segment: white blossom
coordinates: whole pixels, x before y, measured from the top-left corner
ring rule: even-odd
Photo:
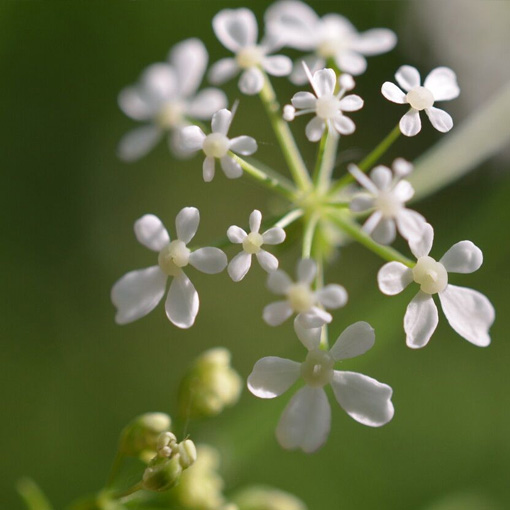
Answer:
[[[226,95],[220,90],[215,88],[208,88],[196,93],[207,67],[208,57],[206,49],[200,40],[193,38],[184,41],[173,47],[169,54],[168,62],[153,64],[144,71],[139,82],[122,90],[118,98],[119,105],[125,114],[134,120],[146,123],[145,125],[127,133],[120,141],[118,149],[119,156],[125,161],[134,161],[149,152],[162,137],[166,131],[170,131],[169,142],[171,150],[179,156],[184,156],[179,141],[179,131],[182,126],[189,124],[189,119],[206,120],[210,119],[213,113],[227,105]]]
[[[235,54],[235,58],[224,58],[215,63],[209,71],[209,78],[212,83],[219,84],[226,82],[241,71],[241,75],[238,84],[240,91],[249,95],[257,94],[263,88],[264,80],[263,70],[269,74],[276,76],[286,76],[292,71],[292,62],[288,57],[281,55],[268,55],[282,47],[275,39],[265,38],[257,45],[258,29],[256,18],[251,10],[244,8],[238,9],[225,9],[217,13],[213,19],[213,28],[216,35],[224,46]]]
[[[412,171],[412,164],[402,159],[396,159],[393,164],[393,172],[385,166],[376,166],[370,173],[370,178],[354,165],[350,165],[349,170],[355,179],[364,187],[366,191],[354,195],[350,204],[350,209],[355,212],[373,211],[363,226],[363,230],[377,242],[383,244],[389,244],[394,241],[397,229],[406,240],[420,238],[426,222],[422,215],[405,207],[405,203],[414,196],[414,189],[408,180],[402,179]]]
[[[339,92],[335,95],[335,88],[337,80],[335,72],[331,69],[323,69],[315,72],[313,77],[304,63],[304,67],[315,95],[310,92],[302,91],[295,94],[291,100],[292,104],[284,107],[283,116],[285,120],[290,121],[297,116],[310,113],[316,114],[306,127],[306,136],[310,141],[315,142],[320,140],[327,126],[330,133],[336,133],[345,135],[352,134],[355,130],[355,124],[351,119],[345,116],[343,112],[350,112],[360,110],[363,106],[363,100],[357,95],[352,94],[345,96],[346,92],[354,87],[354,81],[350,75],[341,75],[338,80],[340,87]]]
[[[338,68],[342,71],[354,75],[359,75],[365,72],[367,65],[365,56],[377,55],[391,50],[396,44],[396,35],[389,29],[378,28],[359,33],[353,25],[344,17],[338,14],[329,14],[321,18],[305,3],[295,0],[283,0],[276,3],[267,10],[265,18],[268,31],[274,37],[282,41],[286,46],[313,53],[305,57],[305,61],[313,71],[324,68],[329,60],[333,60]],[[302,84],[306,82],[306,76],[301,66],[301,58],[294,65],[291,80],[296,84]]]
[[[453,121],[450,115],[446,112],[433,106],[436,101],[452,100],[458,96],[460,92],[455,73],[447,67],[439,67],[431,71],[421,87],[421,79],[418,70],[412,66],[404,65],[397,70],[395,77],[402,90],[391,82],[384,82],[381,91],[385,98],[397,104],[408,104],[411,108],[401,119],[399,124],[402,134],[409,136],[414,136],[420,132],[421,126],[420,111],[424,110],[434,128],[441,132],[448,132],[453,126]]]
[[[130,323],[146,315],[155,308],[164,296],[168,277],[172,280],[165,304],[165,308],[168,319],[177,327],[186,328],[192,327],[199,309],[199,296],[192,283],[183,271],[188,264],[207,274],[215,274],[221,272],[227,265],[226,255],[218,248],[210,247],[200,248],[192,251],[186,246],[195,235],[200,221],[199,210],[193,207],[184,207],[176,217],[176,228],[177,238],[172,241],[161,220],[152,214],[145,215],[135,222],[134,229],[137,240],[146,247],[158,253],[158,264],[144,269],[129,272],[116,282],[112,288],[111,299],[117,309],[116,322],[120,324]]]
[[[418,262],[412,269],[399,262],[391,262],[384,265],[378,273],[378,282],[381,292],[388,295],[395,295],[399,293],[413,281],[420,285],[420,290],[408,305],[404,319],[407,345],[412,348],[421,348],[427,344],[438,324],[438,311],[432,296],[438,294],[443,311],[451,327],[461,336],[475,345],[482,347],[490,344],[489,329],[495,319],[495,311],[489,300],[481,293],[471,289],[455,286],[449,283],[449,273],[472,273],[480,267],[483,261],[483,255],[480,249],[469,241],[461,241],[452,246],[438,262],[429,255],[433,241],[434,232],[431,226],[427,223],[421,239],[410,241],[410,247]]]
[[[232,259],[228,266],[228,272],[233,281],[237,282],[243,279],[251,267],[252,256],[255,255],[261,267],[269,273],[277,270],[279,264],[277,258],[262,248],[263,245],[274,245],[281,244],[285,239],[285,231],[279,227],[273,227],[261,234],[259,233],[262,217],[260,211],[254,210],[250,215],[249,221],[250,229],[249,234],[241,228],[237,226],[230,226],[227,232],[227,236],[232,243],[242,245],[243,250]]]
[[[316,328],[332,321],[332,316],[322,308],[335,309],[344,306],[347,301],[347,293],[343,286],[335,284],[328,285],[316,291],[312,290],[311,285],[315,277],[317,268],[315,262],[311,259],[301,259],[297,265],[297,282],[293,282],[285,272],[279,269],[269,274],[267,285],[270,291],[276,294],[285,296],[285,300],[275,302],[266,306],[263,311],[263,318],[266,323],[272,326],[280,325],[295,312],[301,324],[307,328]]]
[[[265,357],[257,362],[248,378],[247,384],[249,389],[255,396],[268,399],[277,397],[289,389],[300,378],[306,383],[292,398],[283,412],[276,430],[276,437],[282,447],[288,449],[300,448],[307,453],[315,451],[325,443],[330,431],[331,409],[324,387],[330,384],[338,404],[355,420],[365,425],[379,427],[389,422],[394,414],[394,407],[391,401],[392,393],[391,387],[359,373],[334,370],[334,366],[337,361],[348,359],[364,354],[374,345],[375,337],[373,328],[367,322],[356,322],[343,331],[329,351],[320,349],[320,340],[321,328],[304,329],[297,319],[294,322],[296,334],[308,351],[305,361],[301,363],[278,357]]]
[[[232,158],[229,154],[230,151],[243,155],[252,155],[257,149],[257,143],[252,137],[246,136],[240,136],[229,140],[227,136],[233,117],[232,112],[226,109],[221,109],[212,116],[211,127],[212,133],[207,135],[197,126],[188,126],[182,129],[181,134],[181,140],[183,148],[190,153],[202,150],[206,156],[203,165],[203,177],[205,182],[209,182],[214,178],[215,172],[215,160],[219,158],[223,172],[229,178],[239,178],[242,174],[242,169],[239,163]]]

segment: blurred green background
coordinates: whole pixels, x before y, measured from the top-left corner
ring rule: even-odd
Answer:
[[[260,18],[270,2],[168,1],[2,2],[0,12],[2,183],[2,278],[1,435],[0,500],[4,509],[23,508],[13,486],[23,474],[37,479],[57,509],[104,484],[120,429],[134,416],[145,411],[173,411],[178,381],[193,358],[208,347],[223,345],[232,350],[235,368],[246,378],[256,360],[265,355],[303,356],[289,323],[274,329],[261,322],[262,307],[275,298],[265,290],[265,276],[257,266],[241,284],[233,284],[225,273],[211,278],[194,271],[191,277],[201,296],[201,310],[194,328],[182,332],[168,323],[161,306],[144,319],[124,327],[115,326],[109,295],[111,285],[127,271],[153,264],[153,255],[136,242],[132,230],[133,221],[148,211],[160,216],[173,231],[173,219],[182,206],[194,205],[203,212],[197,242],[204,243],[223,235],[229,224],[244,225],[254,207],[269,215],[278,205],[247,180],[227,181],[221,172],[208,186],[202,182],[200,157],[182,163],[172,160],[164,143],[136,164],[124,164],[115,157],[116,145],[121,136],[135,125],[120,112],[115,101],[120,88],[135,81],[146,65],[165,58],[170,46],[189,36],[202,37],[213,61],[227,54],[211,32],[211,18],[220,8],[248,5]],[[406,349],[401,321],[412,290],[390,299],[379,294],[374,277],[382,262],[359,246],[347,247],[327,273],[327,280],[344,284],[351,295],[348,306],[337,313],[331,332],[334,337],[352,321],[367,320],[376,328],[377,344],[367,355],[344,366],[349,370],[359,370],[393,386],[396,416],[388,426],[374,430],[357,424],[334,404],[332,433],[325,447],[312,456],[280,450],[273,433],[279,415],[292,393],[271,401],[260,401],[244,391],[240,405],[209,421],[189,424],[192,438],[220,446],[228,490],[257,481],[296,493],[313,510],[428,510],[510,509],[510,413],[508,284],[510,183],[508,158],[500,156],[417,206],[436,228],[435,254],[439,256],[457,240],[470,239],[483,249],[486,263],[473,275],[455,277],[454,283],[475,288],[489,295],[498,311],[490,348],[478,349],[454,334],[441,315],[439,328],[427,349],[416,352]],[[339,172],[348,161],[360,159],[395,125],[403,111],[383,99],[378,90],[403,62],[418,66],[424,73],[441,64],[455,68],[466,96],[446,107],[460,123],[498,88],[509,49],[506,24],[500,21],[510,7],[507,1],[444,2],[309,2],[319,13],[342,12],[361,30],[381,26],[393,28],[401,39],[395,51],[369,60],[368,72],[358,79],[358,92],[366,101],[365,109],[353,116],[359,130],[342,141]],[[258,158],[283,169],[277,146],[256,97],[242,97],[232,134],[252,134],[260,143]],[[425,121],[423,132],[414,139],[400,139],[383,161],[389,164],[396,155],[413,159],[441,137]],[[304,140],[304,120],[293,126],[308,162],[312,162],[316,148]],[[283,103],[297,90],[281,78],[274,83]],[[282,267],[291,271],[298,253],[291,251],[283,255]],[[240,97],[234,81],[226,87],[230,102]],[[487,62],[468,52],[489,46]],[[476,74],[477,61],[485,72]]]

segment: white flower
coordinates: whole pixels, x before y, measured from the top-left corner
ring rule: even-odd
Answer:
[[[233,116],[229,110],[225,109],[221,109],[212,116],[211,127],[212,133],[207,135],[197,126],[188,126],[182,129],[181,134],[182,145],[186,151],[195,152],[202,149],[206,157],[203,164],[203,177],[205,182],[209,182],[214,178],[215,172],[215,159],[219,159],[221,164],[222,169],[228,178],[237,178],[242,176],[242,169],[238,162],[233,159],[228,153],[230,151],[238,153],[242,155],[252,155],[257,149],[257,143],[252,137],[246,136],[241,136],[231,139],[226,136],[230,127]]]
[[[233,281],[238,282],[244,278],[251,266],[252,259],[252,255],[255,254],[259,263],[264,270],[270,273],[276,270],[279,264],[277,258],[263,249],[262,246],[266,244],[271,245],[281,244],[285,239],[285,231],[279,227],[275,227],[271,228],[262,234],[259,233],[262,217],[260,211],[254,210],[250,215],[249,221],[250,229],[249,235],[241,228],[237,226],[230,226],[227,232],[227,235],[230,241],[235,244],[242,244],[243,250],[231,260],[228,266],[228,272]]]
[[[385,98],[395,103],[402,104],[409,104],[411,108],[401,119],[399,124],[402,134],[409,136],[415,136],[421,129],[420,111],[424,110],[434,128],[441,132],[448,132],[453,126],[453,121],[450,115],[446,112],[433,106],[436,101],[450,100],[458,97],[460,92],[455,73],[447,67],[439,67],[430,72],[421,87],[421,79],[418,70],[412,66],[404,65],[397,70],[395,77],[402,90],[391,82],[384,82],[381,91]]]
[[[312,291],[311,286],[316,274],[316,263],[310,259],[301,259],[297,266],[297,280],[295,284],[283,270],[277,270],[269,274],[267,285],[270,291],[276,294],[284,295],[286,299],[267,305],[263,311],[263,318],[266,323],[272,326],[280,325],[294,313],[298,313],[297,317],[305,328],[316,328],[332,321],[332,316],[318,306],[330,309],[340,308],[347,303],[347,292],[341,285],[331,284],[317,291]]]
[[[308,351],[304,364],[277,357],[264,357],[256,363],[247,381],[248,388],[256,396],[262,398],[274,398],[285,392],[301,377],[306,384],[292,398],[283,412],[276,430],[277,439],[281,446],[287,449],[299,448],[308,453],[315,451],[325,443],[330,431],[331,410],[324,387],[330,383],[337,402],[353,419],[365,425],[379,427],[389,422],[394,414],[394,407],[391,401],[392,391],[391,387],[359,373],[333,370],[335,362],[355,357],[365,353],[375,344],[375,334],[371,326],[365,322],[357,322],[345,329],[330,350],[326,351],[319,348],[321,328],[305,329],[295,319],[295,332]]]
[[[351,119],[345,116],[343,112],[350,112],[360,110],[363,106],[363,101],[359,96],[352,94],[344,97],[346,91],[354,88],[354,81],[350,75],[341,75],[339,79],[340,91],[335,95],[336,75],[332,69],[323,69],[315,72],[313,77],[304,63],[304,65],[311,85],[316,95],[303,91],[295,94],[291,99],[292,105],[285,105],[283,115],[285,120],[289,121],[300,115],[311,113],[315,113],[315,117],[306,125],[306,136],[310,141],[315,142],[320,140],[327,125],[330,132],[346,135],[351,134],[355,131],[355,124]]]
[[[198,228],[200,218],[198,209],[191,207],[184,207],[176,217],[176,227],[177,239],[171,241],[168,233],[161,221],[154,215],[145,215],[135,222],[134,229],[138,241],[152,251],[159,252],[157,265],[129,272],[114,284],[111,294],[112,303],[117,307],[116,322],[120,324],[130,323],[146,315],[155,308],[164,296],[168,276],[173,278],[165,304],[166,313],[170,321],[179,328],[187,328],[192,327],[199,309],[199,297],[192,283],[182,270],[189,264],[206,274],[215,274],[221,272],[227,265],[227,257],[219,248],[207,247],[192,251],[186,246],[194,236]]]
[[[207,52],[201,40],[193,38],[184,41],[173,47],[169,55],[169,63],[161,63],[153,64],[144,71],[139,82],[122,90],[118,97],[119,106],[127,116],[135,120],[149,123],[128,133],[120,141],[118,149],[119,156],[125,161],[133,161],[145,155],[160,139],[166,131],[170,131],[169,143],[172,150],[178,155],[183,155],[179,139],[179,128],[190,123],[188,119],[206,120],[211,118],[212,114],[227,105],[226,95],[220,90],[215,88],[207,88],[196,94],[206,69],[208,58]]]
[[[260,92],[264,84],[264,76],[261,69],[274,76],[286,76],[291,72],[292,62],[288,57],[281,55],[267,55],[281,47],[276,41],[266,38],[257,46],[258,29],[257,22],[253,12],[245,8],[238,9],[225,9],[216,14],[213,20],[213,28],[216,35],[224,46],[235,54],[235,58],[224,58],[215,63],[209,71],[209,78],[212,83],[219,84],[226,82],[241,71],[241,74],[238,85],[241,92],[250,95]]]
[[[354,26],[343,16],[336,14],[330,14],[321,18],[307,5],[302,2],[294,0],[284,0],[276,3],[266,11],[266,23],[269,33],[280,40],[287,46],[304,51],[313,51],[314,53],[305,57],[305,61],[313,71],[323,68],[329,59],[333,59],[340,70],[355,75],[359,75],[366,71],[367,64],[365,56],[377,55],[391,50],[396,44],[396,35],[389,29],[372,29],[362,33],[358,33]],[[301,66],[301,60],[296,62],[290,79],[296,84],[302,84],[306,82],[306,77]]]
[[[354,212],[374,211],[363,225],[363,230],[377,242],[383,244],[389,244],[394,241],[397,229],[406,240],[420,238],[426,222],[422,215],[405,207],[405,202],[411,199],[414,194],[414,189],[408,181],[401,178],[411,172],[413,165],[402,159],[396,159],[393,164],[394,177],[389,167],[377,166],[370,172],[370,178],[366,175],[355,165],[350,165],[349,170],[353,176],[367,191],[355,194],[349,208]]]
[[[395,295],[399,293],[413,281],[420,285],[420,290],[408,305],[404,320],[407,345],[412,348],[420,348],[426,346],[438,323],[438,311],[432,296],[438,294],[443,311],[451,327],[461,336],[475,345],[482,347],[489,345],[490,341],[488,330],[494,321],[495,313],[493,306],[483,294],[471,289],[448,284],[448,273],[472,273],[480,267],[483,261],[483,253],[471,241],[461,241],[452,246],[438,262],[429,256],[434,236],[432,228],[428,223],[424,229],[422,239],[409,242],[410,247],[418,262],[412,269],[399,262],[391,262],[384,265],[378,273],[378,282],[381,292],[388,295]]]

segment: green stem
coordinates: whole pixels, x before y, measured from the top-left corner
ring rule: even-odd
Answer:
[[[48,500],[44,494],[34,481],[28,478],[22,478],[16,483],[16,488],[25,503],[28,510],[52,510],[52,507]]]
[[[279,221],[275,223],[274,227],[277,227],[284,228],[291,224],[298,219],[304,214],[303,210],[299,209],[296,209],[291,211],[280,219]]]
[[[327,141],[329,133],[328,129],[326,129],[323,134],[320,141],[318,150],[317,154],[316,163],[314,168],[312,180],[316,188],[319,180],[320,172],[321,168]]]
[[[303,239],[302,258],[311,258],[312,254],[312,249],[313,241],[317,226],[320,216],[319,214],[312,214],[307,220],[305,225],[305,229]]]
[[[324,286],[324,258],[322,253],[318,253],[316,258],[317,270],[315,282],[315,291],[322,289]],[[321,333],[320,345],[321,349],[327,350],[329,349],[328,332],[328,325],[326,324],[322,326]]]
[[[305,191],[311,187],[311,180],[307,169],[288,125],[283,119],[280,113],[280,108],[273,88],[267,75],[264,72],[264,85],[259,95],[264,105],[286,161],[293,178],[298,188]]]
[[[108,478],[106,485],[106,488],[111,487],[122,465],[124,458],[124,454],[117,450]]]
[[[131,495],[143,489],[143,482],[141,481],[125,490],[111,495],[111,498],[119,500],[126,497]]]
[[[336,133],[328,133],[326,140],[325,147],[319,171],[318,179],[316,184],[319,193],[323,193],[327,191],[330,186],[333,173],[335,166],[336,157],[338,145],[340,138]]]

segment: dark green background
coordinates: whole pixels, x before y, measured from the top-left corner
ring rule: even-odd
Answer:
[[[206,244],[224,233],[229,224],[244,225],[255,206],[269,215],[278,205],[245,179],[229,183],[220,172],[207,186],[201,179],[201,157],[182,163],[171,159],[164,143],[137,164],[124,164],[114,156],[118,139],[135,125],[115,105],[120,88],[135,81],[146,64],[164,59],[170,46],[188,36],[199,36],[207,44],[213,61],[227,54],[213,35],[209,20],[222,7],[244,5],[233,1],[152,1],[4,2],[0,5],[0,93],[2,198],[0,259],[2,271],[1,437],[0,500],[4,509],[22,508],[13,488],[20,475],[34,476],[58,508],[103,485],[121,427],[136,414],[157,410],[173,412],[178,381],[188,363],[207,347],[222,345],[232,350],[235,365],[245,378],[256,360],[265,355],[303,356],[289,323],[274,329],[261,321],[262,306],[275,299],[265,289],[263,272],[256,266],[241,284],[233,284],[226,274],[212,277],[195,272],[191,275],[203,303],[196,325],[187,332],[170,326],[161,307],[142,320],[124,327],[115,326],[109,293],[112,283],[127,271],[153,264],[153,255],[137,243],[132,232],[133,221],[148,211],[159,215],[173,231],[173,219],[182,206],[197,205],[203,216],[196,242]],[[333,402],[333,428],[327,445],[313,456],[281,451],[272,434],[278,418],[291,393],[273,401],[260,401],[244,391],[240,405],[218,418],[189,425],[193,439],[212,441],[222,449],[228,489],[254,482],[273,485],[302,496],[312,510],[422,510],[440,499],[466,492],[475,510],[510,508],[508,337],[509,183],[507,164],[492,162],[418,206],[437,230],[433,255],[438,257],[457,240],[470,239],[483,249],[486,263],[478,273],[454,277],[454,282],[485,292],[496,306],[498,318],[492,330],[493,344],[487,349],[476,348],[453,333],[442,316],[438,330],[427,348],[416,353],[406,348],[401,323],[412,289],[392,299],[380,295],[374,280],[381,261],[357,246],[348,247],[328,272],[327,280],[343,283],[350,292],[350,304],[337,314],[331,331],[334,337],[352,321],[367,320],[376,328],[377,344],[365,357],[345,363],[345,368],[364,372],[394,387],[395,419],[385,427],[373,430],[355,423]],[[367,101],[363,111],[353,115],[359,130],[343,140],[340,162],[359,159],[393,127],[403,112],[380,97],[379,88],[403,62],[427,70],[444,63],[432,57],[426,38],[418,37],[411,56],[403,43],[389,55],[370,59],[368,72],[359,79],[358,93]],[[361,29],[384,25],[412,35],[414,28],[404,22],[409,2],[313,2],[318,13],[343,12]],[[276,167],[282,166],[276,144],[256,98],[242,97],[232,133],[255,135],[260,145],[258,157]],[[440,137],[426,122],[422,133],[413,140],[401,139],[384,161],[400,155],[413,159]],[[309,163],[316,149],[303,138],[304,122],[297,120],[294,127]],[[295,89],[281,79],[275,83],[283,101],[288,101]],[[283,255],[282,266],[291,272],[297,252]],[[245,2],[260,16],[270,2]],[[227,86],[230,101],[240,97],[233,82]],[[456,106],[456,121],[469,115]],[[450,508],[467,510],[465,503]]]

